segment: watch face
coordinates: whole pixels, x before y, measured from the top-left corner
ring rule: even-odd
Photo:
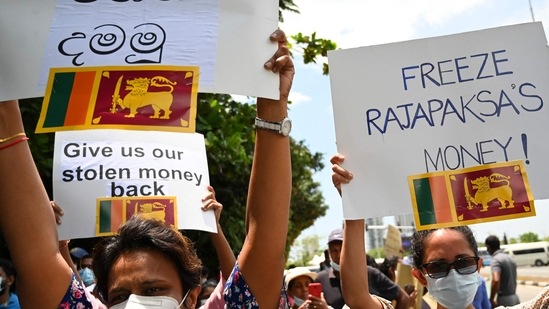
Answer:
[[[281,124],[281,132],[284,136],[288,136],[291,130],[292,125],[291,120],[286,118],[286,119],[283,120]]]

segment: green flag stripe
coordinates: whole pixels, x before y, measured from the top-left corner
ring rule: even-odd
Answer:
[[[67,112],[76,72],[65,72],[63,73],[56,73],[54,79],[49,103],[44,123],[44,127],[52,127],[63,126]]]
[[[434,203],[432,199],[432,194],[430,186],[429,178],[422,178],[420,179],[416,179],[413,181],[417,204],[420,223],[422,225],[432,224],[436,223],[436,215],[434,209]]]
[[[111,201],[100,201],[100,210],[99,229],[100,233],[111,232],[111,214],[112,210],[111,205]]]

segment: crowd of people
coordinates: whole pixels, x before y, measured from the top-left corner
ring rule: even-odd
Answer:
[[[219,232],[211,236],[220,262],[221,276],[218,282],[203,282],[201,262],[191,240],[175,229],[157,220],[134,216],[122,225],[115,236],[104,238],[93,250],[93,256],[81,255],[76,263],[71,259],[67,240],[58,240],[56,226],[61,223],[62,209],[49,200],[35,166],[28,146],[17,101],[0,102],[0,195],[4,198],[0,206],[0,226],[13,262],[0,259],[0,308],[192,308],[284,308],[341,309],[410,308],[421,295],[409,293],[395,283],[395,263],[388,260],[381,270],[368,264],[364,246],[365,220],[345,220],[343,229],[338,229],[329,235],[327,256],[330,260],[318,274],[303,268],[293,268],[284,272],[291,186],[290,144],[288,134],[269,130],[257,129],[245,219],[247,235],[239,255],[235,257],[219,223],[222,206],[215,198],[215,192],[211,186],[205,194],[203,210],[215,212]],[[465,226],[415,231],[412,239],[413,275],[438,303],[437,308],[458,309],[474,309],[473,302],[482,283],[479,271],[481,265],[476,241],[470,228]],[[532,300],[520,304],[516,295],[516,270],[494,239],[486,239],[486,246],[493,256],[490,301],[492,306],[513,306],[517,308],[549,308],[549,286]],[[290,57],[284,32],[277,30],[269,37],[280,48],[265,64],[265,68],[279,74],[279,100],[257,99],[257,117],[269,122],[278,122],[287,117],[288,97],[294,74],[294,67]],[[332,158],[333,182],[341,194],[342,185],[352,181],[353,175],[342,167],[343,155],[336,155]],[[314,296],[308,288],[314,283],[321,283],[322,293]]]

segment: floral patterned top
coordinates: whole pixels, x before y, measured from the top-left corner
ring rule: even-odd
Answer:
[[[225,304],[225,308],[257,309],[259,308],[259,306],[249,287],[241,273],[237,261],[230,276],[227,281],[224,292]],[[284,284],[282,285],[278,309],[289,309],[290,307],[288,298]]]
[[[102,309],[107,307],[101,303],[101,302],[88,292],[74,274],[72,274],[71,281],[66,293],[63,298],[58,308],[61,309]]]

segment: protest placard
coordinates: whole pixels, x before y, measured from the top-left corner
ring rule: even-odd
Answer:
[[[263,64],[276,51],[277,46],[267,38],[278,27],[278,2],[273,0],[259,2],[249,0],[137,1],[94,0],[90,1],[68,0],[34,0],[30,1],[0,0],[0,37],[2,41],[0,48],[0,66],[0,100],[43,96],[50,67],[71,67],[117,65],[153,64],[195,66],[200,66],[200,92],[209,92],[235,94],[276,98],[278,78],[263,68]]]
[[[388,225],[387,233],[384,247],[385,253],[386,258],[390,258],[396,256],[402,258],[403,254],[402,243],[401,233],[399,229],[392,225]]]
[[[202,199],[208,192],[209,178],[204,139],[201,134],[124,130],[83,130],[56,132],[53,171],[53,187],[54,199],[64,209],[63,224],[59,227],[60,239],[93,237],[107,234],[115,230],[119,224],[136,212],[143,212],[155,217],[162,216],[169,224],[176,224],[179,229],[195,229],[209,231],[217,231],[213,212],[204,213],[201,209]],[[115,212],[121,216],[115,217]]]
[[[446,36],[329,52],[330,75],[338,151],[346,156],[344,167],[354,173],[354,180],[343,188],[344,216],[349,219],[412,213],[410,192],[407,183],[407,176],[440,171],[452,171],[474,166],[517,160],[523,160],[535,199],[549,198],[549,192],[545,187],[549,166],[546,160],[549,156],[546,136],[549,131],[548,110],[545,105],[549,96],[549,50],[541,23],[528,23]]]

